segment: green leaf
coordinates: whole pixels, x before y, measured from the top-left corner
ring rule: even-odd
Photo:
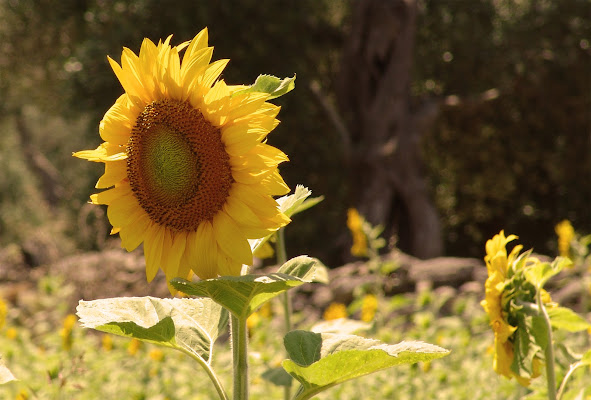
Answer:
[[[12,381],[16,381],[17,380],[12,373],[4,364],[0,359],[0,384],[4,384]]]
[[[341,318],[333,320],[325,321],[321,321],[313,325],[311,329],[312,332],[321,333],[350,334],[361,331],[367,331],[373,327],[371,323],[345,318]]]
[[[511,370],[519,376],[526,378],[530,378],[533,373],[533,360],[537,355],[542,353],[541,345],[548,342],[543,338],[546,332],[545,324],[541,324],[538,319],[534,326],[534,317],[520,313],[517,316],[517,329],[514,334],[513,346],[514,354]],[[539,339],[542,343],[538,343]]]
[[[298,184],[293,194],[289,195],[283,196],[277,199],[277,202],[282,213],[286,214],[288,216],[292,216],[294,211],[311,195],[311,191],[308,188]]]
[[[291,359],[285,360],[282,364],[285,370],[302,384],[302,388],[296,398],[301,400],[310,398],[320,392],[343,382],[355,378],[397,365],[428,361],[446,356],[450,352],[440,347],[422,342],[412,341],[405,341],[395,345],[388,345],[381,342],[352,335],[343,335],[325,334],[302,331],[292,331],[285,336],[284,341],[286,349]]]
[[[562,268],[564,264],[555,262],[551,264],[547,262],[538,262],[532,265],[525,269],[524,273],[527,281],[534,285],[538,290],[544,287],[545,283],[553,276],[559,273]]]
[[[283,292],[307,282],[303,279],[282,273],[273,273],[264,275],[223,276],[217,278],[195,282],[190,282],[182,279],[176,278],[170,282],[173,287],[182,292],[191,295],[203,297],[208,297],[225,308],[238,318],[246,318],[260,306],[267,301]]]
[[[591,324],[583,318],[570,309],[565,307],[552,307],[547,309],[548,314],[551,322],[552,327],[556,329],[562,329],[571,332],[576,332],[584,330],[591,328]]]
[[[284,369],[280,367],[270,368],[264,372],[261,376],[264,379],[272,383],[277,386],[291,386],[292,382],[292,376],[287,373]]]
[[[301,256],[295,257],[289,260],[280,267],[277,272],[289,275],[300,279],[306,282],[311,282],[328,283],[328,272],[326,267],[317,259],[303,255]]]
[[[259,75],[254,84],[247,88],[234,93],[233,96],[254,92],[263,93],[267,93],[270,95],[268,99],[269,100],[279,97],[289,92],[295,88],[295,84],[296,74],[294,77],[281,79],[277,77],[264,74],[266,75]]]
[[[144,341],[158,344],[184,351],[196,356],[209,363],[212,356],[213,344],[227,323],[228,316],[221,307],[208,299],[162,299],[150,297],[130,297],[128,298],[116,298],[87,301],[80,301],[77,310],[82,326],[121,336],[131,337]]]
[[[591,349],[590,349],[582,356],[581,363],[584,365],[590,365],[591,367]]]

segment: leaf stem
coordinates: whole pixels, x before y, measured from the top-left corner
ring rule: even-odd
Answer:
[[[233,372],[234,376],[233,385],[233,400],[248,400],[248,353],[247,348],[248,344],[247,335],[246,317],[237,317],[231,314],[231,336],[233,359]]]
[[[546,309],[541,299],[541,287],[536,292],[536,300],[540,314],[542,316],[546,326],[546,332],[548,341],[545,350],[545,362],[548,393],[548,400],[557,400],[556,391],[555,362],[553,343],[552,330],[551,322]]]
[[[290,296],[288,291],[284,291],[281,298],[284,312],[284,319],[285,333],[291,332],[292,328],[291,319],[292,309]],[[276,246],[277,258],[277,262],[279,266],[282,266],[287,260],[284,230],[284,228],[280,228],[277,233],[277,242]],[[291,380],[290,384],[284,387],[284,400],[289,400],[291,397]]]
[[[558,392],[557,399],[560,400],[562,397],[567,382],[570,378],[576,369],[585,365],[583,362],[579,361],[571,365],[567,373],[564,377],[561,384]]]
[[[229,400],[228,396],[224,389],[222,384],[209,363],[205,362],[202,358],[191,352],[181,347],[177,348],[178,349],[192,358],[199,363],[206,372],[214,385],[220,399],[223,400]]]

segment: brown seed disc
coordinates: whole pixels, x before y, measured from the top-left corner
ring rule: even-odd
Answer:
[[[195,231],[202,221],[212,220],[215,214],[221,209],[229,194],[229,190],[233,181],[228,154],[222,141],[220,130],[209,123],[200,112],[187,103],[167,99],[152,102],[146,106],[137,119],[127,146],[127,172],[132,190],[142,207],[153,221],[178,231]]]

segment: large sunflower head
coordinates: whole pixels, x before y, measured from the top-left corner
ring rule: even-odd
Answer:
[[[240,275],[242,264],[252,264],[252,254],[248,240],[266,236],[289,222],[272,196],[285,194],[290,191],[278,172],[278,164],[289,159],[283,152],[265,143],[267,134],[277,126],[279,107],[267,102],[269,94],[243,90],[245,86],[230,86],[218,78],[229,60],[220,60],[210,64],[213,48],[208,46],[208,33],[205,28],[193,40],[171,47],[169,38],[156,44],[145,38],[138,55],[124,47],[120,64],[108,57],[110,63],[125,92],[106,113],[98,129],[104,142],[97,149],[77,152],[76,157],[105,164],[105,171],[95,187],[108,190],[90,196],[93,204],[107,204],[108,218],[113,227],[112,233],[119,233],[123,247],[130,251],[144,243],[147,277],[150,282],[161,267],[168,280],[177,277],[189,278],[193,272],[202,279],[223,275]]]

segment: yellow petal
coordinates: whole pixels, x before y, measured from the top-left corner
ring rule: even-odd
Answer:
[[[93,204],[109,204],[122,196],[126,195],[131,192],[130,184],[126,183],[121,184],[121,185],[105,191],[91,195],[90,197]]]
[[[105,172],[99,179],[95,187],[100,189],[109,187],[113,186],[126,178],[127,178],[127,164],[126,160],[119,160],[105,163]]]
[[[147,281],[151,282],[154,278],[160,267],[164,242],[164,239],[166,228],[155,223],[146,233],[146,236],[144,242],[144,252],[146,264],[146,271]]]
[[[208,220],[200,224],[195,234],[189,236],[187,247],[190,252],[191,268],[200,279],[208,279],[216,277],[218,274],[217,263],[217,245],[214,234],[212,225]]]
[[[214,62],[210,64],[204,73],[202,79],[200,83],[201,86],[207,88],[211,87],[221,74],[229,61],[228,59],[222,59]]]
[[[120,197],[109,205],[107,209],[107,214],[110,222],[115,228],[129,224],[129,219],[135,216],[133,215],[142,210],[134,194],[131,191],[127,194]]]
[[[177,277],[181,259],[183,255],[186,246],[187,236],[184,232],[176,234],[172,236],[171,232],[167,229],[166,231],[161,265],[166,275],[167,282],[176,277]]]
[[[121,226],[119,233],[123,247],[130,252],[137,248],[144,240],[149,229],[151,229],[152,222],[147,214],[142,209],[142,213],[136,214],[136,218],[130,219],[130,223],[124,226]]]
[[[223,211],[219,211],[214,217],[213,222],[213,228],[216,241],[225,254],[234,260],[243,264],[252,265],[252,252],[247,240],[242,233],[234,220]]]

